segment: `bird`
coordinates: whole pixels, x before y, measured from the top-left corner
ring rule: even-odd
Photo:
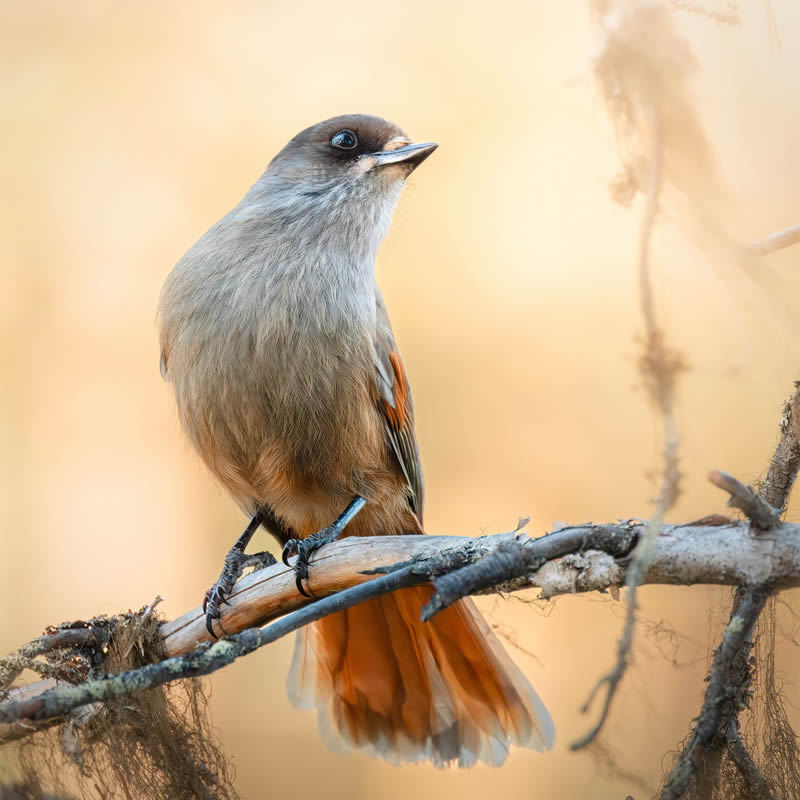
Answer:
[[[173,388],[180,421],[195,451],[251,521],[226,557],[220,578],[205,596],[206,623],[212,635],[226,597],[246,566],[268,563],[269,555],[246,556],[245,549],[256,530],[263,526],[279,541],[286,564],[294,556],[298,590],[306,594],[310,554],[341,535],[423,534],[424,486],[409,382],[374,271],[377,252],[407,178],[439,145],[412,142],[396,124],[368,114],[346,114],[320,122],[298,133],[276,155],[242,200],[191,247],[167,276],[159,301],[161,372]],[[326,617],[298,631],[288,682],[289,697],[296,706],[317,709],[321,734],[333,747],[360,750],[394,763],[431,762],[438,766],[502,765],[512,744],[545,751],[554,745],[555,729],[547,709],[469,599],[462,599],[423,624],[420,610],[433,594],[430,585],[399,590]]]

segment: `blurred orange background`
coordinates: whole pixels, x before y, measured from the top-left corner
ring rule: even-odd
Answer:
[[[0,348],[3,356],[0,561],[0,653],[34,637],[48,624],[142,606],[161,594],[168,618],[197,605],[245,520],[208,475],[181,435],[171,391],[159,376],[155,313],[160,284],[182,253],[240,198],[277,150],[299,129],[330,116],[355,110],[390,117],[417,140],[438,140],[441,149],[412,177],[380,255],[378,275],[415,393],[417,428],[427,483],[426,526],[431,533],[472,534],[508,530],[525,514],[537,536],[555,523],[649,515],[656,488],[662,434],[636,371],[642,332],[634,254],[642,201],[625,210],[609,201],[608,183],[619,168],[614,134],[591,72],[601,36],[586,2],[299,3],[7,2],[0,4],[3,212],[0,216]],[[396,768],[358,754],[333,755],[318,736],[315,716],[290,707],[283,688],[293,642],[284,640],[211,676],[213,717],[243,798],[487,797],[616,798],[656,789],[668,751],[682,739],[701,702],[708,646],[727,592],[700,587],[644,589],[634,658],[604,734],[618,767],[632,775],[611,774],[591,756],[571,754],[567,744],[595,721],[577,711],[595,681],[612,664],[623,605],[598,594],[531,604],[534,595],[480,601],[555,718],[559,742],[550,755],[516,750],[503,768],[439,771],[427,766]],[[722,509],[724,498],[704,481],[707,470],[720,467],[752,482],[765,468],[774,445],[781,405],[798,377],[798,328],[791,312],[800,303],[800,247],[757,262],[759,292],[685,235],[677,219],[664,213],[654,243],[658,309],[669,339],[690,363],[677,396],[685,490],[669,518],[686,521]],[[692,90],[735,215],[730,221],[743,242],[800,221],[800,6],[791,0],[740,3],[738,25],[676,10],[675,23],[692,47],[699,67]],[[777,668],[796,675],[797,652],[781,644]],[[664,638],[662,620],[680,635]]]

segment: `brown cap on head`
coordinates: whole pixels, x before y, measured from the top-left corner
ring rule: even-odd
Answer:
[[[366,172],[375,167],[391,165],[401,166],[405,176],[411,172],[435,150],[438,145],[434,143],[412,144],[409,139],[397,125],[381,118],[364,114],[346,114],[326,120],[299,132],[275,157],[271,163],[306,161],[320,170],[329,168],[335,171],[348,169],[358,163],[358,172]]]

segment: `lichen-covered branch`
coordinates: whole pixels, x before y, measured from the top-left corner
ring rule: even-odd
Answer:
[[[256,650],[321,617],[350,607],[372,596],[423,582],[423,578],[413,575],[411,567],[406,570],[390,574],[309,605],[263,628],[250,628],[213,644],[204,644],[184,655],[171,657],[159,662],[69,687],[53,689],[27,699],[10,701],[0,705],[0,723],[11,723],[21,720],[44,720],[63,715],[81,706],[134,694],[180,679],[209,674]]]
[[[0,723],[54,718],[80,706],[134,693],[182,678],[208,674],[312,621],[386,592],[433,580],[436,591],[425,613],[430,616],[466,594],[540,586],[547,596],[567,592],[590,591],[624,584],[627,559],[641,534],[644,523],[633,521],[614,525],[587,525],[564,528],[535,539],[520,531],[471,539],[460,537],[395,537],[349,538],[325,547],[312,559],[311,588],[321,599],[311,603],[297,593],[292,571],[279,563],[247,576],[239,582],[221,621],[232,637],[210,644],[200,607],[160,627],[166,651],[172,657],[152,665],[0,705]],[[800,525],[782,524],[768,534],[755,537],[747,523],[666,525],[659,530],[645,583],[688,585],[700,583],[732,584],[765,582],[775,589],[800,585]],[[265,628],[255,627],[287,611],[292,612]]]
[[[722,642],[715,653],[704,703],[691,736],[679,757],[663,789],[660,800],[679,800],[685,793],[705,752],[717,735],[723,715],[723,705],[731,696],[729,677],[734,659],[742,646],[748,639],[769,595],[769,591],[762,587],[755,587],[746,594],[737,611],[733,615],[723,635]]]
[[[750,655],[753,631],[766,602],[774,603],[774,585],[766,578],[762,581],[743,581],[735,593],[730,620],[711,667],[702,711],[662,790],[661,800],[677,800],[687,793],[698,772],[719,771],[720,750],[725,749],[747,786],[751,797],[761,800],[772,798],[772,792],[759,770],[739,732],[739,716],[749,702],[753,671]],[[769,542],[768,533],[780,525],[780,513],[785,507],[800,468],[800,382],[795,382],[795,391],[784,406],[780,427],[780,439],[772,458],[766,477],[757,493],[725,472],[711,471],[709,481],[730,494],[729,504],[743,511],[751,523],[755,540]],[[704,774],[705,781],[714,781],[716,776]],[[714,750],[716,757],[706,758]]]
[[[780,425],[781,434],[779,442],[771,461],[767,474],[761,484],[759,494],[768,504],[780,510],[784,509],[800,469],[800,381],[795,381],[795,391],[786,402],[783,409]],[[796,227],[800,233],[800,226]]]
[[[731,720],[729,724],[725,735],[727,747],[732,759],[743,778],[755,796],[755,800],[773,800],[773,794],[746,748],[741,738],[737,720]]]
[[[477,538],[434,536],[351,537],[327,546],[312,557],[310,588],[317,599],[365,581],[392,568],[412,564],[436,577],[437,594],[431,604],[444,606],[467,594],[486,591],[497,586],[505,591],[540,586],[543,596],[599,590],[625,584],[625,556],[638,539],[643,523],[633,522],[620,525],[587,525],[565,528],[534,540],[521,532],[491,535]],[[777,589],[800,585],[800,525],[785,523],[770,533],[756,538],[745,521],[722,524],[664,525],[658,533],[653,560],[644,583],[683,585],[706,584],[738,585],[769,580]],[[243,577],[236,585],[228,606],[223,607],[221,622],[228,634],[244,630],[296,609],[309,602],[296,592],[293,572],[280,563]],[[178,655],[211,640],[206,630],[203,610],[199,606],[161,627],[168,654]],[[509,566],[505,577],[501,578],[500,561]]]

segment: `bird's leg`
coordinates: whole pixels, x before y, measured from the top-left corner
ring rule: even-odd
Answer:
[[[206,627],[212,637],[218,638],[213,629],[213,622],[220,619],[220,607],[222,603],[228,604],[227,598],[244,569],[251,566],[259,568],[276,563],[276,559],[267,551],[248,556],[244,552],[256,530],[264,521],[263,511],[259,510],[255,514],[241,535],[231,548],[225,558],[223,568],[218,580],[206,593],[203,603],[203,609],[206,615]]]
[[[300,593],[307,597],[312,597],[303,587],[302,581],[308,577],[309,556],[324,545],[334,542],[340,535],[345,528],[365,505],[366,501],[362,496],[356,496],[348,505],[342,514],[330,525],[303,539],[289,539],[285,544],[282,555],[282,561],[290,567],[288,559],[292,555],[297,554],[297,558],[294,566],[297,588]]]

